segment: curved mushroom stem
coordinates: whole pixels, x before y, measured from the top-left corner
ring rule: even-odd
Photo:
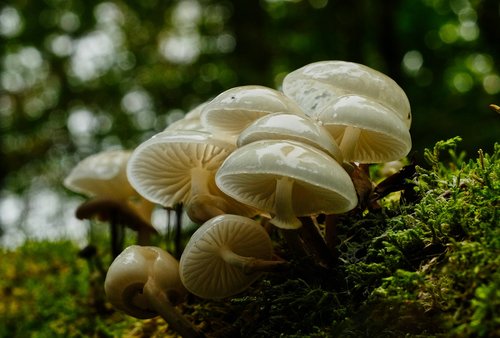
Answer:
[[[189,199],[186,204],[186,211],[190,219],[194,222],[200,224],[218,215],[225,214],[228,209],[228,204],[224,199],[211,193],[210,188],[210,183],[214,181],[214,176],[212,172],[202,168],[193,168],[191,171],[191,190]]]
[[[343,155],[345,161],[349,161],[352,157],[358,140],[362,129],[350,126],[346,126],[341,142],[339,145],[339,147]]]
[[[296,229],[301,227],[302,225],[299,219],[295,216],[292,203],[292,193],[294,180],[290,178],[286,177],[282,177],[277,179],[275,196],[275,214],[270,222],[276,226],[283,229]]]
[[[144,286],[143,291],[147,298],[150,304],[159,315],[177,332],[183,337],[187,338],[202,337],[204,335],[194,328],[194,327],[178,310],[175,306],[173,306],[166,294],[157,286],[153,278],[151,276]]]
[[[186,212],[188,216],[192,221],[196,223],[201,224],[208,220],[212,218],[227,213],[223,210],[228,210],[227,202],[221,198],[217,196],[210,195],[205,194],[203,195],[196,195],[191,198],[188,202],[186,206]]]
[[[287,261],[269,260],[261,259],[253,257],[247,257],[239,255],[226,246],[221,249],[221,256],[225,262],[231,265],[239,268],[247,274],[251,274],[255,272],[271,272],[280,271],[288,265]]]

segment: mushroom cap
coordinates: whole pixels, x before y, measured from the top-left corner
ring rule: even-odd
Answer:
[[[90,156],[84,159],[77,164],[63,182],[64,186],[73,191],[84,195],[88,197],[104,197],[118,199],[125,199],[137,195],[128,181],[126,173],[127,162],[131,154],[131,151],[119,150],[114,150],[110,151],[104,151]]]
[[[361,163],[378,163],[396,160],[400,159],[407,155],[411,149],[412,144],[409,130],[407,126],[390,108],[368,98],[357,95],[345,95],[339,97],[328,107],[318,114],[318,118],[333,137],[340,144],[345,128],[348,126],[359,128],[361,132],[353,152],[352,157],[348,158],[344,155],[344,161],[355,161]]]
[[[273,113],[284,113],[304,115],[299,106],[291,99],[286,96],[281,92],[267,87],[255,85],[250,85],[232,88],[223,92],[206,104],[201,113],[201,120],[203,125],[209,130],[215,133],[224,133],[236,137],[244,129],[255,120],[262,116]]]
[[[157,316],[156,311],[150,305],[149,301],[142,291],[146,283],[150,277],[154,279],[156,284],[165,293],[172,304],[179,302],[187,293],[180,279],[178,261],[167,252],[157,247],[132,245],[128,247],[117,256],[108,269],[104,285],[105,291],[107,298],[113,306],[136,318],[151,318]]]
[[[221,257],[221,251],[228,249],[241,256],[269,260],[272,256],[272,243],[270,237],[260,224],[246,217],[235,215],[225,214],[213,218],[204,223],[191,237],[181,257],[179,269],[183,285],[192,293],[203,298],[225,298],[243,291],[251,284],[261,276],[262,272],[245,273],[242,269],[229,264]]]
[[[311,146],[294,141],[263,140],[251,143],[235,150],[224,162],[216,174],[216,184],[223,192],[237,200],[252,207],[272,213],[275,211],[275,195],[277,178],[288,177],[294,180],[292,195],[292,204],[295,215],[300,216],[322,213],[342,213],[353,209],[357,204],[357,196],[352,182],[348,174],[337,161],[325,153]]]
[[[283,92],[288,96],[296,100],[308,115],[316,115],[339,96],[352,93],[362,95],[386,105],[395,111],[409,128],[411,124],[411,111],[409,101],[403,90],[394,80],[382,73],[364,65],[351,62],[331,60],[312,63],[291,72],[283,79]]]
[[[166,207],[172,207],[179,203],[186,203],[191,196],[191,169],[200,168],[215,172],[222,162],[235,147],[224,141],[214,138],[211,134],[197,131],[167,130],[157,134],[137,147],[131,155],[127,168],[127,175],[132,186],[143,196],[149,200]]]
[[[197,106],[193,109],[186,113],[184,117],[168,125],[164,130],[187,130],[204,131],[208,131],[202,126],[200,117],[202,110],[206,104],[206,102]]]
[[[292,140],[305,143],[317,148],[327,153],[339,162],[342,162],[342,155],[337,144],[331,135],[321,125],[316,123],[308,116],[304,116],[288,114],[277,113],[264,116],[255,121],[242,132],[237,140],[238,147],[260,140]]]

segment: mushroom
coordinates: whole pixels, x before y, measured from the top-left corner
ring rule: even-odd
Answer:
[[[138,194],[128,181],[125,168],[132,152],[123,150],[113,150],[102,152],[89,156],[77,164],[63,182],[64,186],[73,191],[84,195],[90,198],[77,209],[76,216],[81,219],[89,219],[95,216],[110,222],[112,237],[112,250],[114,258],[122,249],[123,229],[119,225],[125,225],[138,232],[138,244],[148,244],[149,236],[158,232],[150,223],[151,215],[154,205]]]
[[[137,147],[132,154],[127,166],[127,175],[133,187],[142,195],[149,200],[166,208],[173,208],[179,203],[185,205],[188,216],[196,223],[201,223],[217,215],[230,212],[254,215],[255,211],[224,195],[215,184],[214,178],[215,172],[223,161],[234,148],[234,146],[207,133],[195,131],[171,130],[166,130],[154,136]]]
[[[332,102],[330,106],[324,108],[317,116],[324,128],[328,130],[338,143],[345,161],[363,163],[381,163],[400,159],[408,154],[411,148],[411,138],[407,124],[391,109],[387,106],[363,96],[350,94],[341,96]]]
[[[114,307],[133,317],[144,319],[161,315],[172,328],[184,337],[195,337],[200,336],[196,329],[181,314],[175,307],[188,294],[180,279],[178,261],[167,252],[157,247],[132,245],[128,247],[113,261],[108,270],[104,285],[107,298]]]
[[[353,209],[357,203],[356,193],[352,181],[347,173],[338,162],[324,152],[305,144],[294,141],[263,140],[248,144],[236,150],[226,158],[216,174],[216,184],[222,191],[240,202],[270,213],[273,217],[270,222],[281,229],[296,229],[301,227],[301,221],[296,217],[324,213],[342,213]]]
[[[401,119],[409,129],[411,122],[411,110],[407,96],[398,84],[388,76],[367,66],[351,62],[331,60],[312,63],[291,72],[283,79],[283,92],[288,96],[295,99],[308,115],[315,116],[332,103],[337,97],[347,94],[357,94],[386,105],[399,115]]]
[[[232,88],[223,92],[207,103],[201,113],[201,121],[203,126],[213,133],[223,135],[230,143],[235,143],[237,136],[250,124],[258,118],[271,113],[282,113],[304,115],[300,107],[294,101],[278,91],[267,87],[254,85],[249,85]]]
[[[264,271],[273,271],[282,267],[287,263],[283,261],[271,260],[273,250],[271,240],[268,234],[260,224],[251,219],[237,215],[225,214],[213,218],[204,223],[191,237],[181,257],[179,269],[181,281],[190,292],[200,297],[213,299],[229,297],[243,291],[261,276]]]
[[[312,119],[307,116],[294,115],[290,114],[275,113],[261,117],[245,129],[240,135],[237,140],[238,148],[246,144],[261,140],[292,140],[308,144],[318,149],[323,151],[331,156],[342,164],[342,155],[337,144],[331,135],[320,125],[315,123]]]
[[[168,125],[165,130],[187,130],[206,131],[206,130],[201,123],[200,115],[202,110],[207,103],[203,103],[186,113],[184,117]]]

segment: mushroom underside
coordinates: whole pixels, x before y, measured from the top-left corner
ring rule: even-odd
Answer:
[[[407,155],[411,148],[411,139],[408,131],[405,130],[401,132],[403,139],[398,135],[388,134],[380,131],[363,129],[360,133],[351,155],[344,154],[344,160],[350,162],[355,161],[361,163],[380,163],[400,159]],[[346,130],[346,125],[325,125],[325,127],[334,138],[337,143],[341,144]]]
[[[275,194],[277,182],[282,176],[278,174],[260,173],[246,173],[242,172],[229,175],[225,175],[219,180],[223,181],[224,188],[224,192],[240,202],[247,204],[257,209],[273,212],[275,207]],[[354,207],[353,203],[338,190],[329,189],[319,183],[314,183],[296,178],[292,178],[294,181],[292,191],[292,206],[296,216],[303,216],[322,213],[341,213],[350,210]]]

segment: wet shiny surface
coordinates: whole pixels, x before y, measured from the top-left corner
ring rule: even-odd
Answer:
[[[291,177],[294,181],[294,208],[298,214],[328,210],[343,211],[350,210],[357,202],[353,184],[349,176],[339,163],[325,153],[305,144],[293,141],[285,141],[268,140],[254,142],[237,149],[227,158],[217,172],[216,177],[216,183],[221,190],[239,201],[270,212],[273,207],[273,196],[277,177]]]
[[[237,145],[240,147],[246,144],[262,140],[292,140],[308,144],[326,152],[338,161],[342,161],[342,157],[338,146],[333,138],[328,131],[308,117],[288,114],[272,114],[260,118],[253,123],[242,132],[238,138]]]
[[[128,247],[119,255],[115,259],[108,269],[104,285],[107,298],[115,307],[137,318],[150,318],[157,315],[150,306],[147,298],[142,292],[142,288],[149,278],[154,278],[156,284],[163,290],[168,293],[169,290],[174,290],[174,293],[181,295],[184,291],[178,272],[178,263],[171,255],[157,247],[133,245]]]
[[[398,115],[408,128],[411,124],[411,111],[409,101],[403,90],[395,81],[384,74],[366,66],[356,63],[341,61],[322,61],[307,65],[288,74],[283,81],[283,91],[289,96],[295,99],[299,104],[310,99],[305,97],[302,87],[305,81],[309,86],[312,80],[334,87],[332,91],[341,95],[351,93],[365,96],[378,101],[391,107]]]
[[[207,104],[204,108],[201,114],[201,120],[203,125],[208,129],[212,131],[220,131],[235,134],[237,134],[247,126],[261,116],[273,113],[282,113],[304,115],[300,107],[292,100],[279,91],[263,86],[240,86],[228,90],[220,94]]]

